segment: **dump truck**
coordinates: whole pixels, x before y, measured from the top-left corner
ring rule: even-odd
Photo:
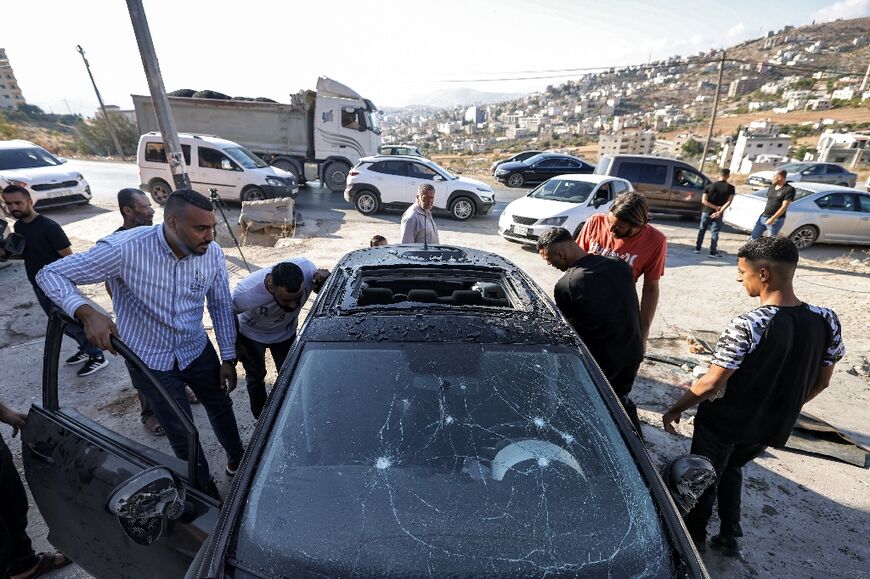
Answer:
[[[310,180],[319,180],[333,192],[344,191],[348,173],[361,157],[377,154],[381,141],[381,133],[375,105],[345,85],[326,77],[319,77],[315,90],[304,90],[292,95],[290,104],[237,99],[200,98],[170,96],[169,101],[178,132],[215,136],[236,142],[256,154],[269,164],[293,173],[300,184]],[[154,107],[150,96],[132,95],[140,135],[159,130]]]

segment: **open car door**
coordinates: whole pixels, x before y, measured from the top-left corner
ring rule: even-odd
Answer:
[[[64,326],[78,323],[56,310],[50,317],[45,342],[42,403],[31,407],[22,436],[23,459],[26,479],[38,508],[49,529],[49,541],[89,573],[98,578],[121,578],[183,577],[196,554],[214,527],[220,507],[218,501],[195,487],[197,460],[187,462],[135,441],[97,423],[69,404],[59,402],[59,394],[71,388],[65,384],[58,386],[58,367]],[[113,339],[113,344],[120,355],[153,382],[160,394],[170,402],[177,416],[188,432],[189,456],[196,457],[199,440],[193,424],[138,358],[121,341]],[[91,405],[95,406],[101,401],[92,399]],[[130,417],[139,422],[135,411]]]

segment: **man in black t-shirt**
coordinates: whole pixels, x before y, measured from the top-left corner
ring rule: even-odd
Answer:
[[[72,253],[69,240],[59,224],[35,211],[30,194],[26,189],[16,186],[10,186],[3,189],[2,196],[8,211],[17,220],[14,226],[15,232],[24,237],[25,246],[22,258],[25,263],[25,271],[40,305],[48,316],[53,305],[50,299],[44,294],[35,281],[36,275],[43,267]],[[63,330],[79,344],[79,351],[65,361],[67,365],[85,364],[76,373],[80,377],[92,374],[107,366],[108,362],[100,349],[88,342],[82,329],[74,325],[69,325]]]
[[[717,483],[708,488],[685,518],[686,527],[699,549],[705,548],[707,527],[717,497],[721,532],[710,541],[712,546],[731,556],[740,555],[740,505],[742,486],[742,467],[760,454],[766,446],[783,447],[788,439],[803,405],[828,387],[835,365],[845,354],[839,320],[832,310],[803,303],[793,292],[793,279],[798,260],[798,249],[789,239],[777,237],[766,237],[746,243],[738,254],[738,278],[750,296],[760,298],[760,307],[733,319],[719,339],[710,368],[662,418],[667,432],[675,433],[674,423],[679,421],[682,412],[700,403],[695,420],[691,452],[708,457],[717,471]]]
[[[626,262],[588,253],[578,246],[569,232],[562,228],[553,228],[540,236],[537,245],[539,253],[546,262],[565,273],[554,288],[554,298],[557,306],[581,338],[622,402],[638,434],[642,437],[637,409],[628,396],[631,390],[643,357],[644,341],[641,330],[640,309],[631,267]]]
[[[718,238],[722,223],[722,217],[725,211],[731,204],[735,191],[734,186],[728,183],[731,171],[724,167],[720,172],[720,179],[714,183],[708,184],[702,197],[702,214],[694,253],[700,253],[707,228],[711,229],[710,257],[717,258],[721,257],[717,250]]]
[[[768,236],[777,236],[784,225],[787,209],[794,200],[796,192],[794,188],[786,182],[787,171],[780,170],[775,173],[767,194],[767,201],[764,209],[753,229],[751,239],[759,239],[767,231]]]

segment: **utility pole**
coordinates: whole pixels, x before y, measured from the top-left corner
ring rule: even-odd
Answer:
[[[708,132],[703,151],[699,167],[699,171],[703,173],[709,147],[713,134],[715,121],[721,89],[723,72],[726,55],[726,53],[723,49],[719,63],[718,75],[711,117]]]
[[[101,96],[96,84],[83,48],[78,44],[76,48],[83,60],[94,89],[102,113],[107,126],[108,131],[118,154],[123,160],[124,154],[121,145],[115,132]]]
[[[184,159],[175,124],[165,90],[154,45],[152,40],[143,5],[141,0],[127,0],[127,4],[136,37],[159,127],[169,163],[174,183],[175,190],[192,188],[184,163]]]
[[[867,70],[863,79],[860,90],[863,92],[866,88],[868,83],[868,79],[870,79],[870,64],[868,64]]]

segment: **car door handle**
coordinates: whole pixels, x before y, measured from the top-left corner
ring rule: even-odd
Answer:
[[[51,457],[37,450],[35,443],[29,442],[27,445],[31,452],[34,458],[44,463],[51,465],[55,464],[55,460]]]

